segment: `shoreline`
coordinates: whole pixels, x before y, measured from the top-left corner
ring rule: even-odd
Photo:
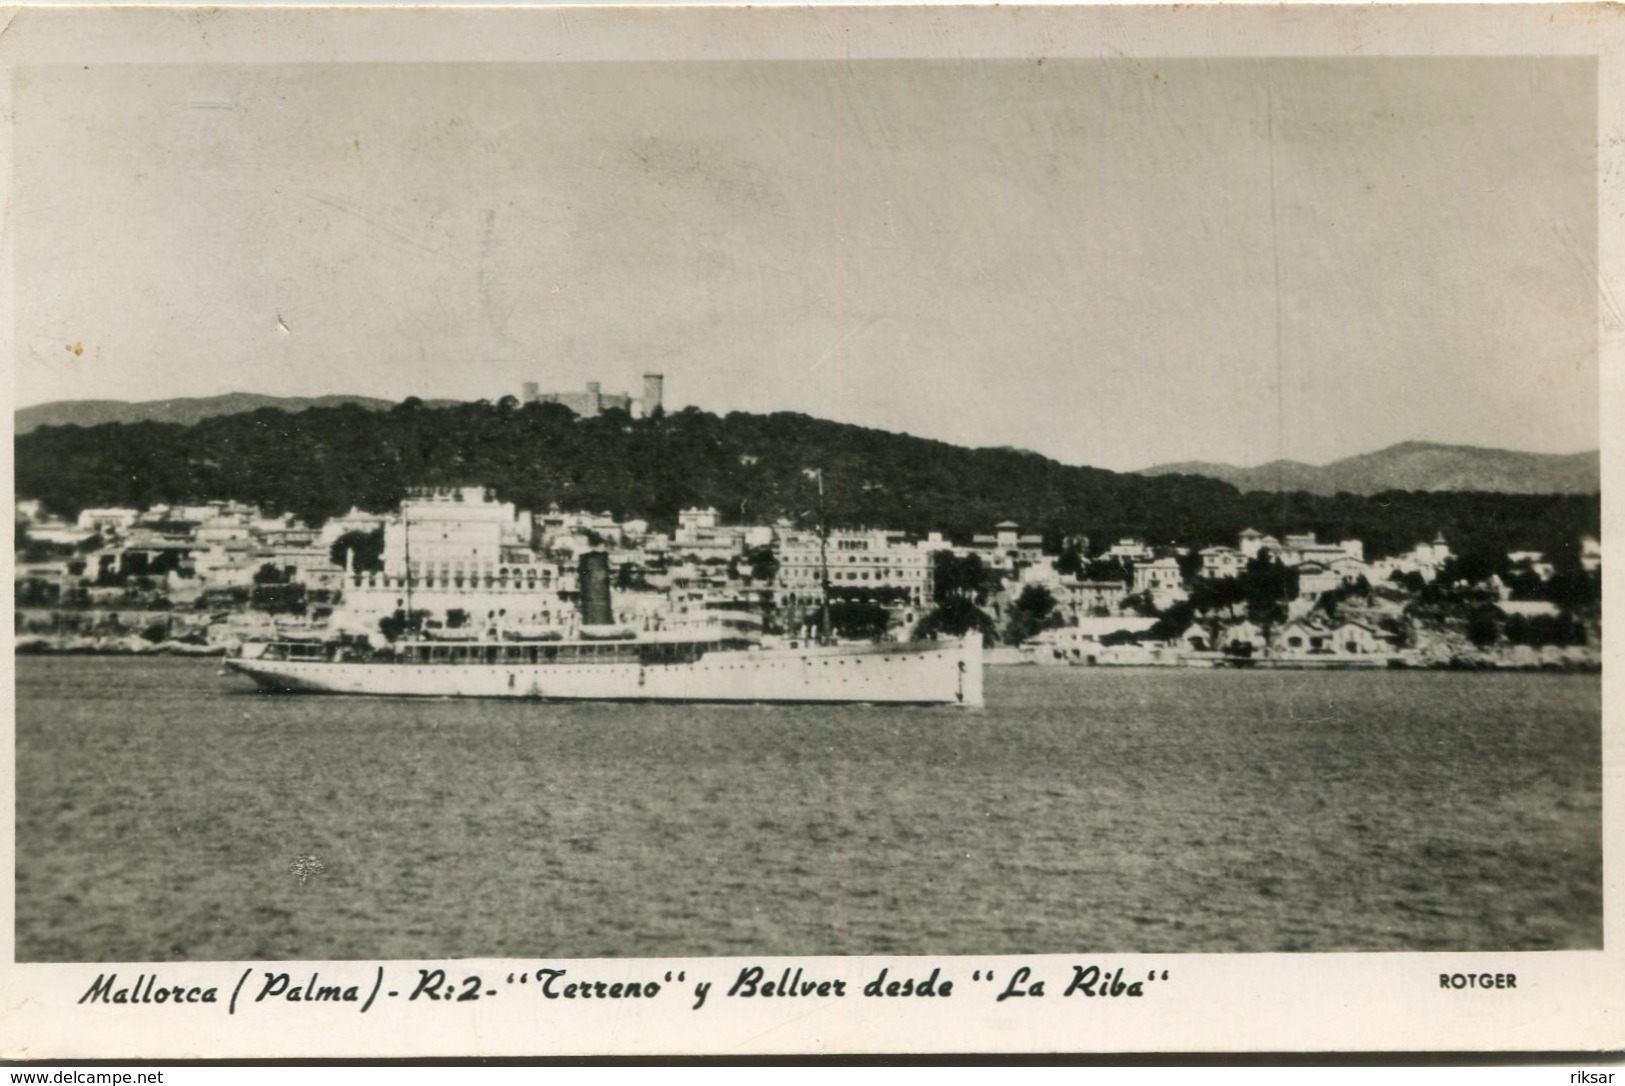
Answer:
[[[985,664],[988,668],[1041,667],[1073,668],[1078,670],[1111,669],[1206,671],[1353,671],[1378,672],[1431,671],[1534,672],[1565,674],[1602,674],[1602,663],[1592,654],[1555,654],[1550,656],[1512,657],[1505,654],[1402,659],[1396,656],[1368,657],[1342,660],[1176,657],[1160,662],[1101,662],[1090,666],[1059,662],[1043,664],[1033,659],[992,659]],[[180,641],[149,642],[137,635],[118,637],[56,637],[44,635],[25,635],[15,639],[14,656],[59,656],[132,657],[159,656],[221,658],[230,655],[234,646],[224,643],[202,644]]]

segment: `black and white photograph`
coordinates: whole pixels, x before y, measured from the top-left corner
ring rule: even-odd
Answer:
[[[11,946],[7,1016],[48,1055],[275,1055],[255,1021],[323,1023],[299,1054],[428,1055],[754,1051],[1406,1048],[1405,1023],[1428,1018],[1455,1049],[1618,1046],[1619,917],[1618,730],[1605,708],[1604,479],[1621,332],[1619,20],[1602,8],[1096,9],[20,10],[0,43],[9,161],[4,223],[12,405]],[[566,1042],[507,1030],[544,1013],[575,1031]],[[1378,1006],[1366,1027],[1315,1009]],[[1370,968],[1376,980],[1353,997],[1333,982]]]

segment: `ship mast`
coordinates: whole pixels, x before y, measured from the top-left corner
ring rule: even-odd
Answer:
[[[821,623],[822,641],[829,644],[832,640],[830,605],[830,581],[827,554],[828,530],[824,499],[824,479],[822,468],[816,470],[818,490],[819,536],[821,603]]]
[[[412,571],[410,549],[409,515],[407,509],[407,500],[403,498],[401,505],[401,512],[405,558],[405,629],[410,630],[412,623]]]

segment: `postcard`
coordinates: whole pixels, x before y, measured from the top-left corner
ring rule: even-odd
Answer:
[[[9,8],[0,31],[5,157],[1,350],[10,362],[11,651],[6,657],[0,1029],[6,1059],[1222,1052],[1602,1051],[1622,1046],[1622,725],[1602,568],[1616,519],[1625,282],[1625,22],[1604,5],[1009,7]]]

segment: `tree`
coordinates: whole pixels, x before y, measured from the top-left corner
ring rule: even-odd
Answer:
[[[1239,578],[1239,589],[1246,602],[1249,618],[1267,630],[1286,618],[1288,602],[1297,595],[1297,577],[1295,572],[1280,562],[1272,555],[1265,554],[1250,560]]]
[[[280,569],[272,563],[265,563],[253,574],[253,584],[258,585],[279,585],[286,584],[287,580]]]
[[[423,628],[423,624],[432,614],[426,610],[412,610],[409,616],[404,610],[398,609],[391,614],[382,617],[379,622],[380,630],[388,640],[392,642],[409,633],[416,634]]]
[[[841,586],[832,586],[828,594],[831,601],[874,603],[882,605],[896,605],[908,602],[910,595],[908,590],[899,586],[861,587]]]
[[[1475,585],[1488,581],[1491,577],[1504,576],[1511,571],[1504,551],[1499,553],[1482,547],[1475,547],[1472,551],[1452,556],[1442,564],[1435,579],[1449,586],[1460,582]]]
[[[972,630],[977,630],[990,640],[995,633],[992,619],[975,604],[973,600],[965,596],[955,596],[940,603],[918,623],[914,635],[918,639],[928,639],[940,636],[959,637]]]
[[[1589,574],[1577,568],[1558,570],[1543,587],[1542,596],[1567,612],[1596,607],[1601,601],[1601,576]]]
[[[342,568],[349,566],[357,573],[374,573],[383,571],[384,531],[380,528],[369,532],[359,530],[346,532],[337,539],[330,549],[330,561]]]
[[[1500,632],[1498,610],[1490,605],[1483,605],[1473,609],[1468,618],[1467,629],[1467,637],[1473,644],[1481,649],[1494,645],[1499,638]]]
[[[1247,600],[1241,582],[1236,578],[1197,578],[1191,585],[1190,603],[1197,612],[1223,611],[1233,619],[1237,608]]]
[[[955,555],[952,551],[943,550],[933,553],[934,575],[934,598],[939,604],[957,600],[968,600],[979,604],[986,601],[988,594],[988,575],[979,555],[973,553],[963,556]]]
[[[1056,560],[1055,567],[1059,574],[1081,580],[1087,567],[1087,560],[1081,549],[1074,544],[1070,543],[1064,547]]]
[[[1132,612],[1143,617],[1156,617],[1159,612],[1149,590],[1127,596],[1123,599],[1120,606],[1123,610]]]
[[[1192,624],[1195,617],[1194,610],[1188,601],[1180,601],[1173,604],[1159,615],[1157,621],[1148,632],[1152,638],[1164,641],[1171,641],[1181,636]]]
[[[1092,581],[1116,581],[1124,583],[1132,583],[1132,572],[1119,558],[1090,560],[1084,571],[1084,579]]]
[[[1003,640],[1009,644],[1019,644],[1031,638],[1043,630],[1064,624],[1064,618],[1059,614],[1055,597],[1047,587],[1041,584],[1028,584],[1009,608]]]
[[[753,581],[765,584],[772,584],[776,579],[781,565],[772,546],[757,546],[748,551],[745,557]]]
[[[303,585],[280,582],[258,582],[252,590],[250,597],[250,605],[255,608],[264,610],[274,614],[303,614],[306,609],[306,589]]]
[[[884,635],[889,627],[890,615],[886,608],[874,603],[855,601],[837,601],[830,604],[831,625],[838,636],[850,639],[877,639]]]
[[[1401,588],[1414,594],[1420,594],[1427,586],[1427,582],[1418,571],[1405,571],[1395,570],[1390,576],[1389,580]]]

